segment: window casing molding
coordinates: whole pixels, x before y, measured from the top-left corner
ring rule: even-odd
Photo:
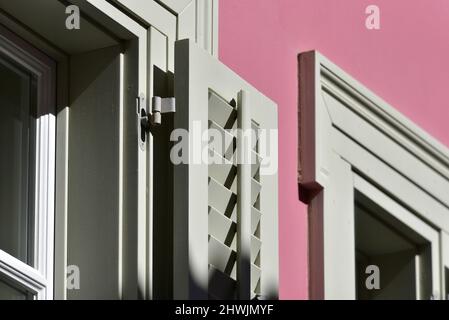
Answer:
[[[38,299],[53,299],[54,236],[55,170],[55,149],[56,137],[55,132],[56,128],[55,111],[55,63],[5,28],[0,25],[0,52],[4,55],[27,70],[36,77],[37,87],[36,151],[35,176],[35,194],[32,195],[34,200],[34,222],[33,239],[34,246],[33,267],[22,262],[3,251],[0,250],[0,273],[5,275],[11,280],[26,289]]]
[[[396,203],[438,231],[438,239],[444,258],[433,270],[433,296],[438,299],[446,294],[444,268],[447,264],[449,217],[449,152],[446,148],[323,56],[317,52],[309,52],[299,55],[300,95],[299,120],[299,150],[298,179],[305,202],[309,203],[309,229],[310,247],[309,251],[310,297],[317,299],[355,299],[355,287],[354,191],[361,176],[369,185],[376,186]],[[434,251],[434,256],[441,253]]]
[[[441,274],[439,269],[441,264],[439,232],[427,224],[414,214],[391,198],[355,172],[353,176],[354,185],[354,189],[378,205],[381,205],[383,210],[387,211],[389,215],[396,219],[411,229],[424,239],[427,240],[430,245],[431,267],[431,278],[430,280],[432,288],[439,288],[441,283]],[[416,293],[417,299],[422,300],[430,299],[428,297],[423,297],[421,290],[420,279],[416,279]],[[427,271],[417,269],[415,274],[417,278]],[[415,258],[420,259],[422,255],[418,254]],[[431,295],[436,294],[435,289],[434,292],[429,294]]]

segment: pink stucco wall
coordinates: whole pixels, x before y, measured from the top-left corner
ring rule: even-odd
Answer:
[[[279,105],[279,145],[280,275],[281,299],[307,299],[307,208],[298,199],[298,187],[296,181],[297,153],[297,53],[313,49],[318,50],[431,134],[445,144],[449,146],[449,101],[446,97],[449,87],[449,0],[231,0],[220,0],[220,59]],[[369,30],[365,28],[365,8],[372,3],[380,7],[381,30]]]

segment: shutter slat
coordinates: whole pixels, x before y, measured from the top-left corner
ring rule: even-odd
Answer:
[[[235,296],[237,283],[236,281],[213,266],[209,264],[209,294],[212,299],[220,300],[227,299],[235,299]]]
[[[209,205],[215,208],[219,212],[234,221],[236,220],[236,207],[237,195],[229,190],[219,183],[214,179],[209,177],[209,189],[208,187],[209,195]]]
[[[252,177],[251,184],[251,204],[254,205],[261,190],[261,184],[253,178]]]
[[[256,152],[253,150],[252,149],[251,158],[251,175],[254,179],[257,175],[260,167],[261,159],[262,159],[260,155]]]
[[[217,163],[209,163],[209,176],[213,178],[218,182],[235,193],[237,192],[237,182],[236,184],[237,167],[217,153],[213,150],[208,149],[213,155],[214,159],[219,159]]]
[[[257,229],[260,222],[261,216],[261,215],[260,211],[253,207],[252,206],[251,213],[251,232],[254,236],[255,234]]]
[[[209,215],[208,220],[209,234],[232,249],[232,250],[236,250],[236,223],[231,220],[223,215],[213,208],[209,206]]]
[[[255,261],[260,251],[261,247],[261,241],[255,237],[256,236],[251,235],[251,263],[255,263]]]
[[[260,137],[259,133],[260,127],[258,124],[253,121],[252,120],[251,127],[254,132],[255,132],[255,136],[256,140],[252,142],[253,146],[252,150],[256,152],[257,152],[258,148],[259,139]]]
[[[255,265],[253,264],[251,264],[251,291],[252,291],[256,293],[256,289],[257,286],[261,276],[261,269]]]
[[[215,122],[223,128],[228,129],[233,129],[236,125],[237,113],[235,109],[223,99],[213,92],[209,92],[209,119]]]
[[[229,275],[231,278],[236,279],[236,270],[235,266],[236,256],[236,252],[216,239],[216,238],[210,235],[209,236],[208,252],[209,256],[209,263],[222,272]]]
[[[209,120],[209,139],[213,136],[218,135],[213,140],[209,142],[209,148],[215,151],[223,157],[228,160],[233,161],[234,152],[235,148],[235,137],[230,132],[225,130],[224,128],[220,126],[215,122]]]

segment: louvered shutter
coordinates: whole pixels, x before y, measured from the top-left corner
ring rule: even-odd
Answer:
[[[175,129],[184,129],[189,131],[189,145],[181,151],[183,159],[188,159],[188,163],[176,165],[174,171],[174,299],[228,299],[277,298],[278,286],[278,217],[277,172],[277,109],[276,105],[220,62],[188,40],[176,42],[175,59],[175,92],[177,107],[174,123]],[[238,129],[252,129],[252,137],[246,137]],[[239,158],[242,154],[247,154],[246,162]],[[204,153],[209,161],[204,161]]]

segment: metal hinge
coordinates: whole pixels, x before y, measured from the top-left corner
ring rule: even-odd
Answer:
[[[156,96],[152,98],[152,124],[155,125],[160,125],[162,120],[161,118],[161,114],[168,113],[172,113],[176,112],[176,101],[174,97],[161,98],[161,97]]]
[[[167,113],[172,113],[176,112],[176,101],[174,97],[162,98],[158,96],[154,96],[152,99],[152,112],[150,115],[146,110],[146,101],[144,95],[140,95],[136,100],[137,102],[137,108],[139,132],[141,147],[144,147],[146,140],[146,136],[149,132],[152,126],[161,125],[162,121],[162,114]]]

